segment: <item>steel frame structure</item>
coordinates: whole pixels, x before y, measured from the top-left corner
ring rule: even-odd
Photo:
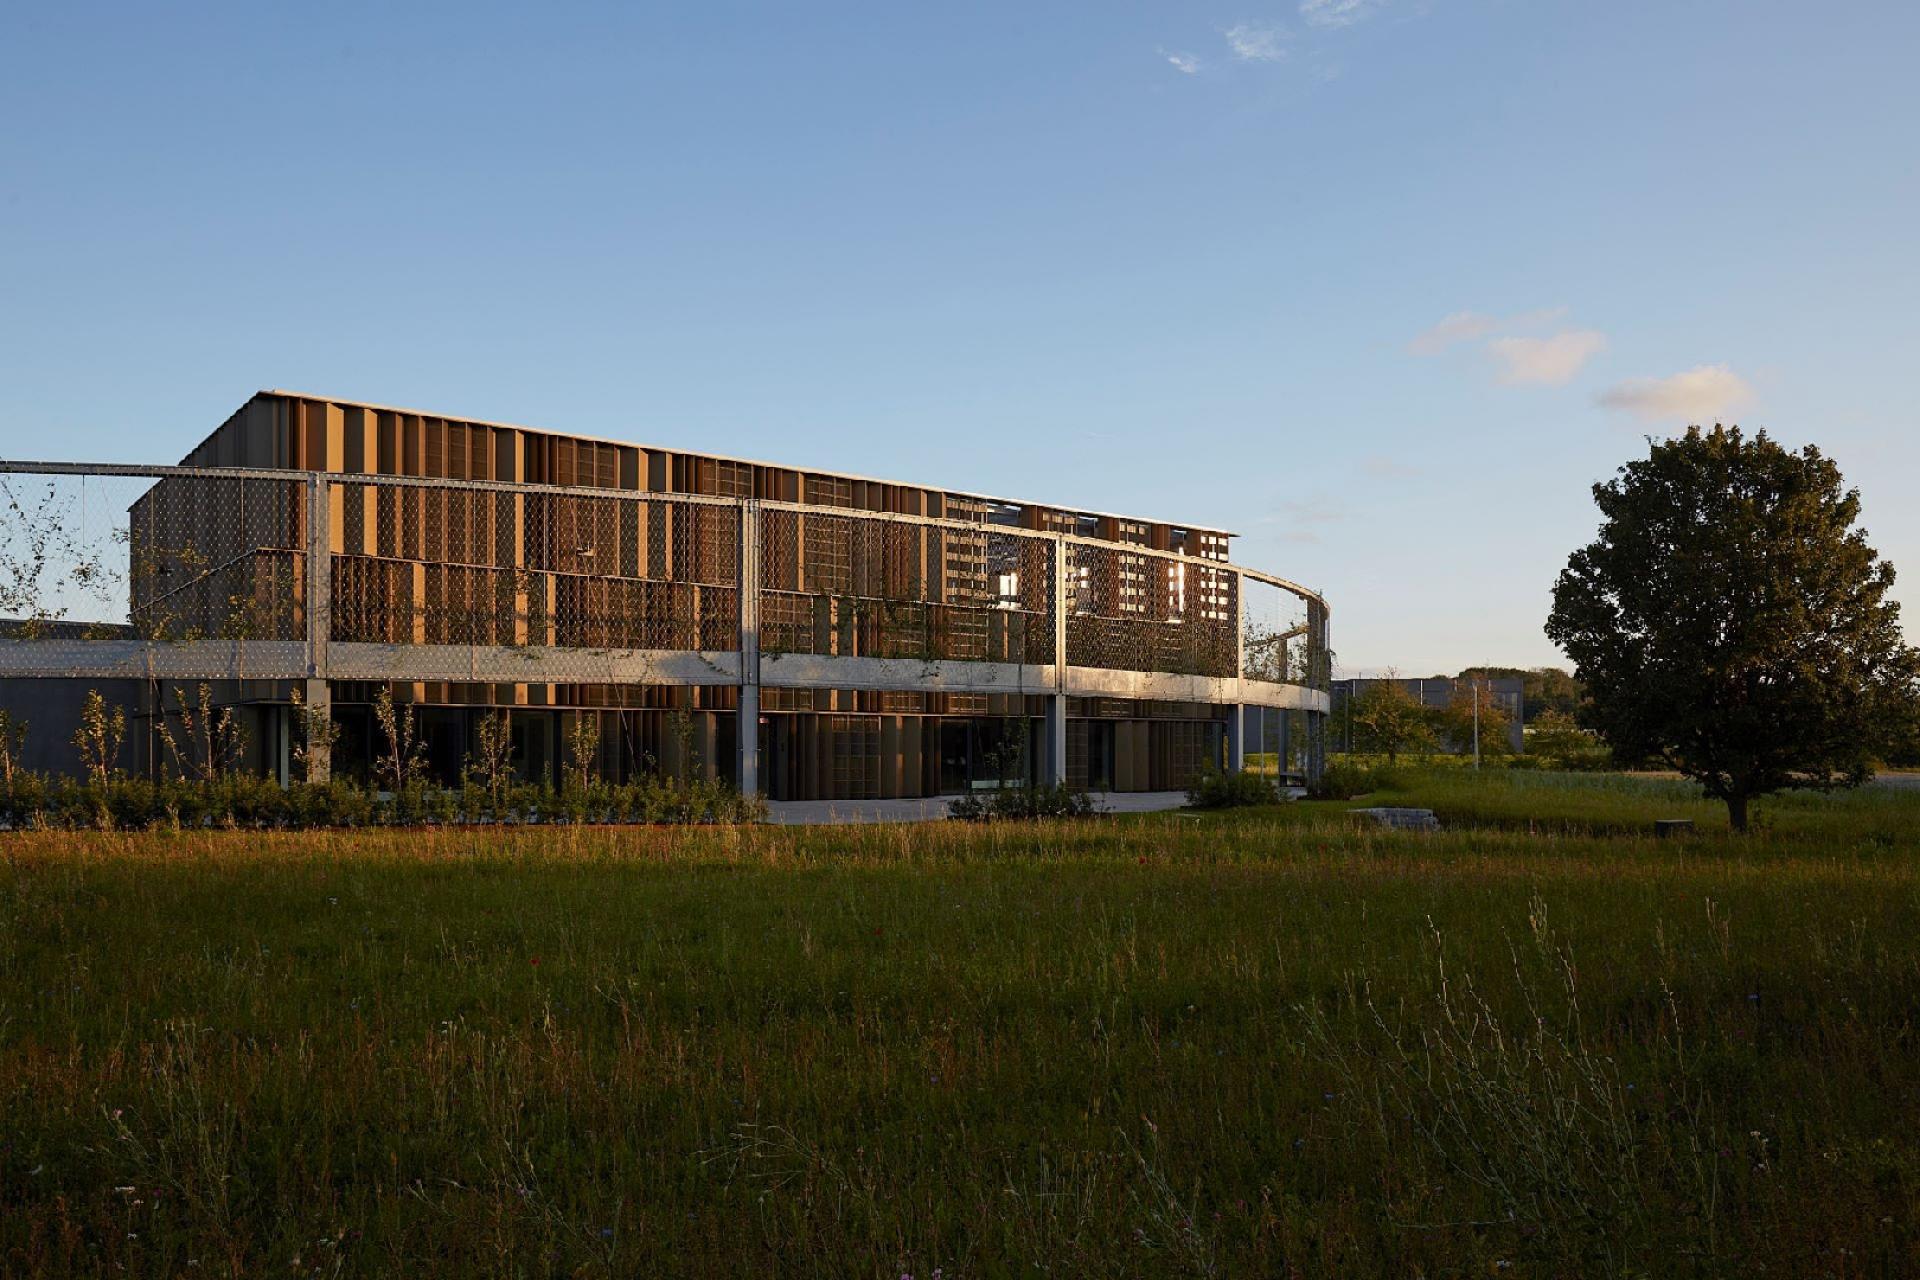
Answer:
[[[1330,694],[1326,601],[1289,579],[1217,559],[1061,531],[756,498],[301,469],[0,461],[0,474],[153,479],[144,501],[170,493],[189,523],[197,517],[195,486],[270,484],[286,494],[283,529],[298,532],[298,545],[270,549],[300,596],[265,635],[212,618],[186,631],[92,639],[0,638],[0,677],[297,681],[310,715],[329,716],[333,685],[342,681],[731,687],[737,691],[736,776],[743,791],[760,789],[762,690],[830,689],[1019,696],[1045,703],[1043,778],[1066,781],[1068,699],[1146,699],[1227,707],[1227,767],[1245,766],[1247,707],[1306,712],[1305,772],[1320,772]],[[503,563],[466,564],[397,551],[400,526],[423,523],[407,494],[453,495],[499,517],[488,528],[512,546]],[[466,605],[430,605],[418,590],[379,621],[407,629],[371,640],[348,626],[351,570],[362,564],[403,566],[417,585],[428,570],[482,581]],[[1297,600],[1304,620],[1261,643],[1279,645],[1280,665],[1249,663],[1244,603],[1254,584]],[[570,553],[587,568],[528,567],[529,504],[582,540]],[[269,552],[242,531],[229,556],[154,600],[173,599],[214,573],[239,571],[243,594],[261,595],[244,570]],[[651,523],[667,564],[685,529],[708,547],[700,564],[665,571],[637,550]],[[1177,584],[1180,612],[1113,605],[1147,580]],[[816,580],[777,578],[816,551],[834,570]],[[586,642],[668,632],[696,642],[660,646]],[[626,565],[594,564],[593,538],[609,538]],[[625,606],[566,605],[598,593],[635,597]],[[880,585],[863,595],[850,590],[856,569]],[[321,741],[308,767],[315,777],[329,769]],[[1107,575],[1105,614],[1088,583]],[[1306,661],[1297,672],[1285,655],[1298,638]],[[958,563],[968,580],[957,594],[949,578]],[[139,618],[143,592],[134,583],[132,615]],[[691,632],[680,611],[700,614]]]

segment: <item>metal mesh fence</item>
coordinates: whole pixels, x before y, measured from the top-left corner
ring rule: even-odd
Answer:
[[[740,507],[667,497],[432,485],[358,478],[329,485],[334,520],[331,639],[349,642],[601,651],[732,650],[739,648]]]
[[[123,565],[130,622],[139,638],[178,643],[204,639],[300,641],[307,631],[308,517],[307,486],[296,480],[229,477],[172,477],[159,480],[131,504],[127,514],[127,550]]]
[[[57,676],[97,670],[117,676],[150,672],[159,653],[170,676],[270,678],[302,675],[308,622],[308,486],[302,478],[279,475],[142,475],[123,470],[96,473],[0,471],[0,640],[5,640],[3,674]]]
[[[1070,542],[1066,545],[1067,652],[1070,665],[1121,670],[1224,677],[1237,675],[1235,623],[1238,575],[1224,566],[1138,549]]]
[[[1324,690],[1331,675],[1325,651],[1326,634],[1324,609],[1316,613],[1310,601],[1275,584],[1242,575],[1240,617],[1245,677],[1266,683],[1301,685]]]
[[[29,464],[0,464],[0,675],[126,673],[129,654],[166,653],[169,675],[302,678],[328,643],[407,653],[403,678],[461,680],[483,669],[455,649],[497,660],[478,679],[648,683],[649,667],[605,661],[609,654],[732,654],[741,651],[743,520],[757,536],[760,652],[1074,667],[1254,680],[1327,689],[1326,607],[1310,595],[1210,560],[1034,530],[846,509],[647,492],[369,476],[174,468],[23,470]],[[684,670],[677,683],[733,683],[738,665]],[[517,676],[499,665],[516,654],[548,664]],[[379,672],[334,668],[334,678],[386,678]],[[311,580],[312,557],[327,562],[320,581]]]
[[[1041,535],[984,526],[914,522],[888,516],[769,507],[761,512],[761,648],[763,652],[1039,664],[1054,662],[1053,540]]]

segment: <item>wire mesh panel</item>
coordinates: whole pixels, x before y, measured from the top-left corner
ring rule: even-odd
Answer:
[[[42,475],[0,463],[0,633],[9,674],[76,674],[88,668],[73,644],[119,642],[114,675],[166,648],[175,673],[246,678],[323,677],[327,641],[407,651],[403,670],[359,654],[352,678],[646,682],[662,665],[635,665],[634,654],[689,654],[672,683],[731,683],[742,677],[712,655],[740,652],[742,518],[751,510],[758,522],[760,651],[767,653],[1079,667],[1220,677],[1246,677],[1325,690],[1330,672],[1324,604],[1296,588],[1245,576],[1227,562],[995,523],[985,506],[966,519],[927,519],[854,509],[651,492],[386,476],[128,467],[92,474],[54,464]],[[501,672],[514,652],[551,664],[523,675]],[[1065,653],[1056,653],[1056,598],[1065,601]],[[308,556],[323,553],[329,570],[314,582]],[[331,619],[323,634],[310,635],[309,617]],[[485,666],[452,651],[489,651]]]
[[[222,476],[163,477],[135,501],[129,510],[125,568],[132,625],[142,637],[171,642],[207,638],[298,641],[305,637],[307,599],[308,485],[296,480]]]
[[[358,477],[333,481],[332,639],[404,645],[459,645],[583,651],[628,650],[732,650],[738,648],[740,507],[667,496],[409,483]],[[547,655],[563,667],[542,672],[543,678],[565,678],[565,655]]]
[[[308,486],[299,478],[221,474],[140,475],[10,471],[0,474],[0,633],[11,642],[4,667],[9,674],[81,675],[155,669],[155,658],[169,674],[254,677],[299,676],[307,616]]]
[[[1047,665],[1054,661],[1052,539],[1015,530],[910,521],[878,514],[768,507],[761,512],[761,646],[763,652]]]
[[[1231,569],[1136,549],[1074,541],[1067,544],[1067,659],[1071,665],[1121,670],[1229,677],[1236,675],[1237,643],[1234,627],[1238,579]]]
[[[1324,627],[1317,638],[1309,623],[1307,600],[1276,585],[1249,577],[1243,577],[1241,616],[1242,638],[1246,678],[1272,683],[1306,685],[1315,670],[1319,652],[1324,649]]]

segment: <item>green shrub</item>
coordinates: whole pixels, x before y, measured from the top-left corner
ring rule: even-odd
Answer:
[[[1280,796],[1275,779],[1266,775],[1243,771],[1229,772],[1209,767],[1198,774],[1187,790],[1188,803],[1192,808],[1215,809],[1258,806],[1279,803]]]
[[[1309,796],[1314,799],[1347,800],[1395,785],[1399,776],[1388,767],[1371,767],[1347,761],[1336,760],[1326,766],[1319,778],[1309,785]]]
[[[1080,818],[1094,816],[1097,811],[1091,797],[1085,792],[1057,785],[1007,787],[981,793],[971,793],[954,798],[949,804],[949,817],[970,821],[1051,818]]]

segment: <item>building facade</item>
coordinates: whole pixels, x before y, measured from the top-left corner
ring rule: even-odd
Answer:
[[[127,619],[85,641],[20,632],[0,643],[0,667],[17,679],[56,674],[121,679],[145,691],[130,712],[133,758],[158,769],[167,718],[188,714],[201,683],[243,723],[249,766],[288,775],[313,724],[330,720],[338,733],[316,770],[365,775],[388,742],[373,709],[382,689],[411,710],[431,774],[455,782],[486,717],[506,712],[519,771],[550,778],[571,752],[614,781],[657,770],[723,777],[776,799],[859,799],[947,794],[1024,779],[1104,790],[1168,790],[1273,743],[1283,772],[1317,771],[1330,690],[1325,601],[1291,582],[1230,563],[1228,532],[280,391],[258,393],[129,504],[124,539]]]

